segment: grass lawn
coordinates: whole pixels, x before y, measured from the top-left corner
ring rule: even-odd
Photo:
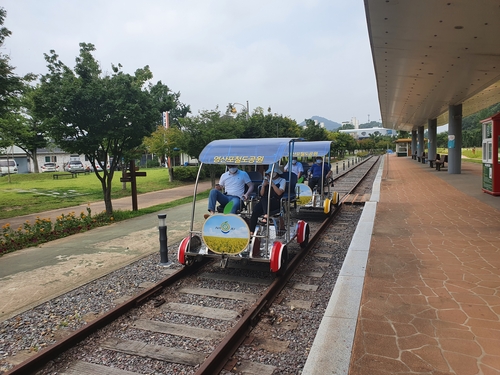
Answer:
[[[95,174],[79,174],[77,178],[67,178],[54,180],[51,173],[33,174],[23,174],[11,175],[11,184],[6,176],[0,178],[0,219],[5,219],[22,215],[78,205],[103,200],[103,194],[101,184]],[[147,177],[137,177],[137,188],[138,194],[181,186],[187,184],[179,181],[169,182],[168,170],[163,168],[140,169],[147,172]],[[124,190],[120,181],[121,172],[116,172],[113,177],[112,194],[112,199],[131,196],[130,183],[126,183],[126,189]]]
[[[472,149],[474,148],[463,148],[462,151],[462,161],[465,162],[469,162],[481,164],[482,162],[482,149],[480,148]],[[437,148],[437,153],[440,154],[448,154],[448,149],[446,148]]]

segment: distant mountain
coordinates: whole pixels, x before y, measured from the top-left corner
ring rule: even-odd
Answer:
[[[336,130],[342,126],[342,125],[338,123],[319,116],[313,116],[309,119],[315,120],[319,123],[323,123],[326,129],[331,131]],[[305,125],[305,121],[304,121],[298,125],[303,126]]]

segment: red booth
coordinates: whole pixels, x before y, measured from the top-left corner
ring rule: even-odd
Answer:
[[[496,196],[500,195],[500,163],[499,165],[500,144],[499,140],[500,136],[500,112],[482,121],[482,159],[483,163],[482,186],[483,192]]]

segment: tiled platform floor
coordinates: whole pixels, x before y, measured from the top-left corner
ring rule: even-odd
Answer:
[[[493,207],[461,191],[458,185],[471,183],[467,175],[453,175],[453,186],[437,172],[408,158],[391,157],[385,168],[375,222],[349,374],[354,375],[404,374],[486,374],[500,374],[500,211]]]

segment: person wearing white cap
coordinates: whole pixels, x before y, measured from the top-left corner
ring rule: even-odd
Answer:
[[[280,205],[280,199],[285,191],[286,185],[286,180],[279,175],[283,173],[279,167],[280,166],[275,166],[273,171],[271,165],[266,172],[266,176],[261,186],[259,193],[261,197],[260,201],[255,206],[251,215],[249,228],[252,235],[255,231],[256,226],[260,216],[265,215],[265,217],[262,221],[263,225],[267,220],[267,210],[269,194],[269,187],[271,187],[270,201],[270,210],[273,211],[279,209]]]

